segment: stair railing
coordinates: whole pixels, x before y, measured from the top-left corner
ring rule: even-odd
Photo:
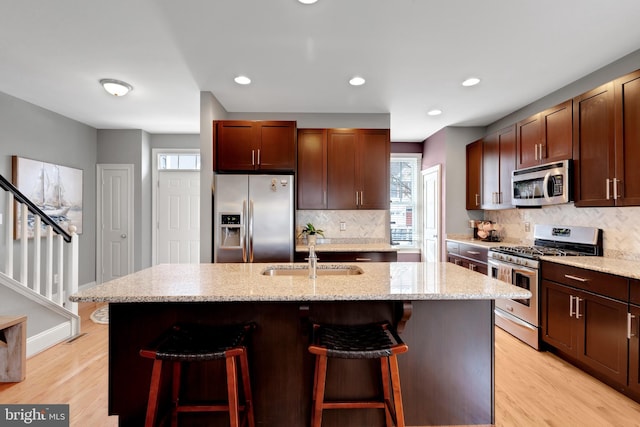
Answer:
[[[78,240],[74,226],[69,226],[69,232],[66,231],[22,193],[10,182],[0,175],[0,187],[6,191],[5,218],[5,252],[4,274],[19,282],[23,285],[76,315],[78,314],[77,303],[70,302],[64,298],[78,291]],[[16,278],[14,274],[14,202],[20,203],[20,241],[19,250],[20,262]],[[29,238],[28,233],[29,211],[34,215],[32,255],[31,263],[29,263]],[[44,263],[42,256],[43,223],[45,225],[44,234]],[[32,268],[31,283],[29,283],[29,264]],[[44,275],[41,271],[43,264],[45,269]],[[65,241],[67,250],[65,257]]]

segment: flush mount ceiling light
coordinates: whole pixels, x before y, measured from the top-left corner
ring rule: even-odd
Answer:
[[[120,97],[125,95],[132,90],[134,90],[132,86],[125,82],[113,79],[101,79],[100,83],[107,92],[114,96]]]
[[[477,85],[480,81],[480,79],[475,77],[471,77],[469,78],[468,78],[462,82],[462,85],[466,87]]]
[[[442,114],[442,110],[438,109],[433,109],[429,111],[426,113],[430,116],[437,116],[441,114]]]
[[[308,5],[313,4],[317,2],[317,0],[298,0],[300,3]]]
[[[238,84],[243,85],[247,85],[251,83],[251,79],[245,76],[241,75],[236,77],[235,76],[234,81]]]
[[[355,76],[349,80],[349,84],[350,84],[353,86],[360,86],[364,84],[365,83],[365,79],[361,77],[357,76]]]

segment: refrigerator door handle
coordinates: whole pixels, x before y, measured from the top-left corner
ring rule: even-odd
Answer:
[[[253,263],[254,256],[253,247],[253,242],[254,220],[254,209],[253,200],[249,200],[249,224],[248,222],[249,229],[249,263]]]
[[[247,261],[247,246],[248,246],[246,241],[247,235],[244,227],[240,228],[241,232],[242,233],[240,237],[241,245],[242,259],[245,264]],[[247,209],[246,200],[243,201],[242,212],[243,218],[247,219]]]

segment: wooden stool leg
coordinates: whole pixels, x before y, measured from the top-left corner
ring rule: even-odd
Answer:
[[[387,357],[380,357],[381,371],[381,375],[383,390],[383,394],[385,414],[386,426],[388,427],[392,427],[394,423],[395,415],[391,413],[391,396],[389,384],[390,379],[389,368],[389,362]]]
[[[238,392],[237,373],[236,356],[228,356],[226,359],[226,366],[228,397],[228,401],[230,421],[230,427],[239,427],[239,415]]]
[[[162,369],[162,360],[155,360],[153,364],[147,408],[145,424],[145,427],[155,427],[157,412]]]
[[[320,427],[322,422],[322,415],[326,382],[327,358],[325,355],[316,355],[316,372],[314,382],[314,389],[313,394],[314,398],[313,402],[311,427]]]
[[[247,353],[245,349],[240,356],[241,371],[245,401],[245,409],[249,427],[255,427],[255,421],[253,407],[253,402],[251,388],[249,369]]]
[[[178,408],[180,404],[179,400],[179,396],[181,383],[181,369],[182,365],[181,362],[172,362],[173,369],[172,384],[172,406],[171,423],[172,427],[178,427]]]
[[[402,398],[401,393],[401,389],[399,371],[397,357],[394,353],[393,355],[389,356],[389,361],[391,372],[391,382],[393,393],[393,398],[395,410],[396,422],[396,427],[405,427]]]

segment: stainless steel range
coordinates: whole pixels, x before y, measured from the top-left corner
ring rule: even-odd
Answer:
[[[534,246],[502,246],[491,248],[488,253],[488,275],[495,278],[528,290],[532,293],[532,298],[527,300],[520,299],[496,300],[495,305],[495,324],[533,347],[539,350],[539,289],[540,285],[539,270],[540,256],[602,256],[602,230],[591,227],[544,225],[536,225],[534,229]]]

